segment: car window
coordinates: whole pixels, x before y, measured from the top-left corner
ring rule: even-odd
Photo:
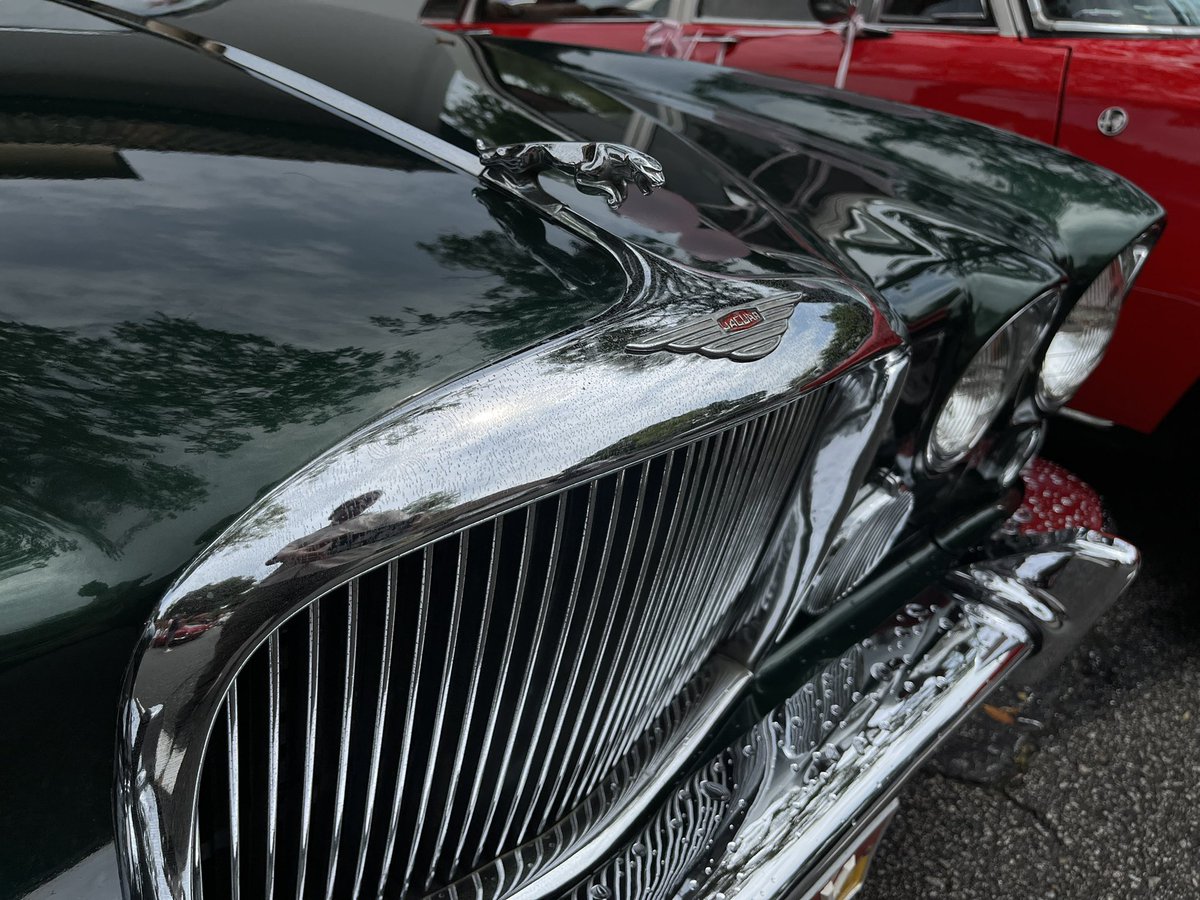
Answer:
[[[1124,25],[1176,26],[1200,26],[1200,0],[1042,0],[1045,15],[1052,19],[1084,23]]]
[[[461,15],[466,0],[427,0],[421,12],[421,18],[441,20],[458,20]]]
[[[989,24],[993,21],[986,0],[883,0],[880,17],[883,22],[949,25],[974,25]]]
[[[815,18],[811,11],[808,0],[701,0],[698,10],[700,17],[745,20],[784,21],[795,21],[814,22]]]
[[[575,2],[564,2],[560,0],[489,0],[481,4],[477,17],[483,21],[511,20],[546,21],[579,18],[660,18],[666,15],[670,0],[579,0]]]

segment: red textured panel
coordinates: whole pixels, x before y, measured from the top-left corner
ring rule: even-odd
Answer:
[[[1014,513],[1012,518],[1021,534],[1049,533],[1072,528],[1103,530],[1104,513],[1101,497],[1093,488],[1065,468],[1042,458],[1034,458],[1022,473],[1026,494],[1021,505]]]

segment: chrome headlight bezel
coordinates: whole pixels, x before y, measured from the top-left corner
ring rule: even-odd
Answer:
[[[1033,371],[1033,362],[1043,345],[1059,304],[1060,290],[1055,288],[1043,293],[1024,306],[993,334],[975,354],[943,401],[931,424],[925,447],[925,464],[931,472],[942,473],[958,464],[971,453],[1013,398],[1023,378]]]
[[[1122,307],[1152,248],[1152,239],[1145,234],[1131,243],[1112,259],[1087,287],[1050,339],[1039,374],[1036,397],[1039,408],[1048,413],[1055,412],[1071,400],[1101,362],[1113,337]]]

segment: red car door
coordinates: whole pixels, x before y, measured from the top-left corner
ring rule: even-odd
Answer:
[[[1147,431],[1152,429],[1200,375],[1200,279],[1196,278],[1194,247],[1200,228],[1200,38],[1165,37],[1148,39],[1117,35],[1060,39],[1072,52],[1064,96],[1060,140],[1061,147],[1121,174],[1155,197],[1167,209],[1167,228],[1123,308],[1119,324],[1105,360],[1071,405],[1076,408]]]
[[[870,36],[855,42],[847,86],[849,90],[946,112],[1009,130],[1050,144],[1055,142],[1059,98],[1069,54],[1064,48],[1018,38],[998,25],[985,0],[880,0],[870,15],[886,32],[886,36]]]
[[[812,15],[806,0],[697,0],[695,24],[701,37],[690,56],[697,61],[712,62],[810,83],[832,85],[842,53],[843,44],[840,35],[818,23]]]

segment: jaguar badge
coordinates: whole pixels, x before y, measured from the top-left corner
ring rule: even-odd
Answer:
[[[660,351],[679,353],[694,353],[708,357],[743,362],[755,361],[768,355],[779,346],[797,304],[805,298],[799,294],[789,294],[759,302],[752,306],[723,309],[702,318],[663,331],[627,345],[627,351],[635,353],[648,353]]]
[[[723,332],[738,332],[761,325],[765,320],[762,315],[757,309],[750,308],[748,309],[738,309],[726,314],[716,321],[718,326]]]

